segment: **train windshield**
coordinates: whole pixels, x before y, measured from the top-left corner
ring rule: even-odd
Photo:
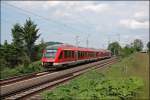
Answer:
[[[46,50],[45,54],[44,52],[44,57],[49,58],[55,58],[55,57],[57,50],[52,49],[54,50],[47,49],[49,50]]]

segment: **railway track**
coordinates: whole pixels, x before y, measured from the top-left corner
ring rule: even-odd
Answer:
[[[26,99],[30,97],[35,94],[50,88],[56,86],[58,84],[64,83],[65,82],[86,72],[92,68],[92,69],[96,69],[102,67],[102,66],[106,66],[118,60],[115,58],[111,58],[109,59],[108,59],[92,63],[87,64],[72,68],[59,71],[50,73],[47,72],[43,74],[41,73],[34,77],[30,77],[19,80],[9,82],[6,84],[2,84],[1,87],[1,94],[2,98],[7,100],[18,99]]]
[[[1,79],[0,81],[0,85],[4,85],[8,84],[19,81],[27,79],[34,77],[37,77],[44,74],[49,73],[46,71],[40,71],[42,72],[38,72],[27,74],[22,75],[8,78],[6,79]]]

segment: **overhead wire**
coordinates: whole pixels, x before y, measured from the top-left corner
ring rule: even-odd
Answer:
[[[17,10],[21,10],[22,11],[30,14],[38,17],[44,19],[42,20],[50,21],[55,24],[59,23],[60,26],[60,24],[64,26],[63,27],[67,28],[68,29],[69,28],[73,30],[72,32],[76,32],[75,31],[82,33],[80,30],[74,28],[63,23],[52,20],[46,17],[40,15],[32,12],[19,7],[13,5],[5,2],[7,5],[17,9]],[[25,13],[24,12],[24,14],[25,14]]]
[[[58,24],[59,23],[59,25],[61,24],[61,25],[63,25],[64,28],[67,29],[69,28],[69,29],[72,29],[72,30],[70,30],[71,32],[76,33],[79,32],[79,33],[85,33],[85,32],[83,32],[73,27],[66,25],[66,24],[62,23],[60,21],[59,22],[40,15],[35,13],[28,10],[25,10],[26,9],[21,8],[5,2],[5,4],[7,4],[9,6],[17,9],[17,10],[24,11],[22,13],[29,16],[29,14],[36,16],[42,19],[48,21],[50,23]],[[83,19],[85,23],[85,22],[88,23],[89,22],[87,18],[85,19],[85,18]],[[87,29],[90,29],[91,27],[89,25],[93,25],[89,23],[88,25],[86,24],[86,28],[87,26],[89,27]],[[77,14],[82,17],[80,14]],[[82,24],[85,25],[85,24]],[[86,33],[89,34],[89,33]],[[26,14],[26,13],[28,13]],[[65,31],[67,31],[65,30]],[[24,13],[23,13],[24,12]]]

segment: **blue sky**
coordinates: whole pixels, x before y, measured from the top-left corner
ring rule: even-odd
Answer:
[[[98,48],[106,48],[109,42],[120,41],[121,45],[123,46],[130,43],[135,39],[140,39],[146,44],[149,40],[149,2],[147,1],[109,1],[106,2],[102,1],[1,1],[1,38],[2,44],[6,39],[10,43],[12,40],[11,33],[11,29],[14,24],[17,23],[23,24],[29,17],[37,24],[40,29],[39,33],[41,35],[37,42],[38,44],[42,38],[46,41],[55,41],[62,42],[75,45],[76,42],[74,37],[79,36],[79,45],[85,47],[86,45],[86,40],[88,37],[89,43],[89,47]]]

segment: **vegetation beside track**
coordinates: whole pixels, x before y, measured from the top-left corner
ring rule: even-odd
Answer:
[[[112,65],[109,69],[105,70],[106,69],[99,71],[104,74],[108,77],[115,78],[127,78],[131,76],[133,76],[141,78],[143,81],[144,85],[141,91],[139,91],[139,95],[136,96],[135,99],[146,100],[149,98],[149,53],[135,53],[133,54],[119,62],[119,63]]]
[[[148,63],[149,57],[148,59],[148,54],[136,53],[124,59],[123,60],[116,64],[112,65],[109,67],[96,71],[91,71],[73,80],[68,84],[58,86],[55,90],[51,91],[45,92],[43,94],[44,99],[48,100],[55,99],[55,100],[59,99],[65,100],[84,99],[82,100],[89,99],[93,99],[97,100],[102,99],[115,99],[113,100],[122,99],[120,100],[129,99],[148,99],[149,90],[148,67]]]
[[[39,61],[35,61],[37,62],[34,62],[28,65],[29,66],[21,65],[16,66],[18,67],[12,68],[8,68],[8,67],[2,70],[1,73],[1,79],[3,79],[16,76],[21,75],[22,75],[30,73],[37,72],[44,70],[45,69],[41,66],[41,62]]]

